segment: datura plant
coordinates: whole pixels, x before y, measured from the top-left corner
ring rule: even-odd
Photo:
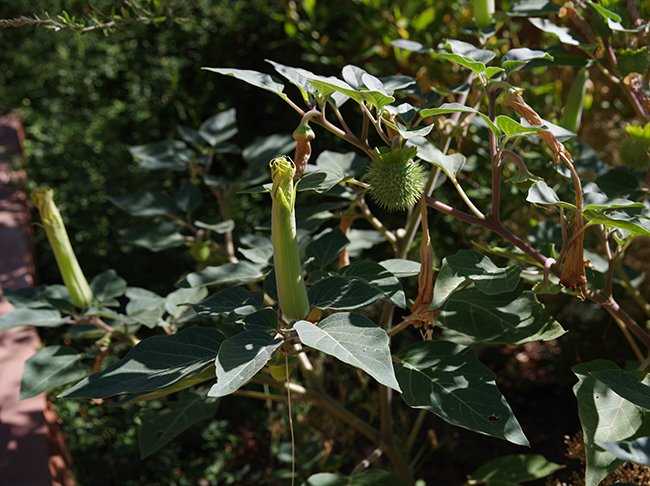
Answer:
[[[27,323],[46,326],[92,324],[66,336],[71,341],[92,334],[91,350],[68,349],[64,362],[58,346],[45,346],[25,365],[24,396],[67,385],[62,397],[131,403],[156,398],[156,404],[139,418],[142,457],[149,456],[184,430],[245,398],[279,409],[287,428],[271,426],[273,441],[285,437],[276,477],[299,484],[413,484],[419,479],[452,485],[434,466],[481,433],[488,464],[462,476],[471,484],[517,484],[549,475],[561,467],[537,454],[540,434],[520,423],[484,359],[510,356],[502,382],[509,383],[512,397],[530,373],[561,354],[553,370],[576,358],[571,369],[585,459],[579,484],[590,486],[622,482],[625,461],[649,465],[650,395],[650,307],[637,264],[647,259],[640,249],[650,235],[649,95],[643,59],[619,67],[616,52],[643,56],[649,23],[635,2],[495,2],[513,7],[510,12],[494,10],[495,1],[473,1],[463,12],[462,39],[438,39],[426,46],[403,36],[379,52],[399,59],[400,73],[377,73],[378,67],[346,65],[336,77],[270,61],[272,74],[233,67],[207,69],[260,88],[285,103],[297,130],[259,137],[239,148],[234,142],[238,124],[234,108],[215,115],[195,129],[180,128],[180,138],[130,148],[144,170],[174,173],[177,187],[114,197],[116,205],[148,223],[125,232],[122,241],[161,251],[182,251],[189,244],[202,245],[196,269],[170,281],[166,296],[128,284],[110,269],[86,284],[48,191],[36,192],[35,199],[73,302],[83,313],[62,301],[60,287],[12,296],[18,311],[0,317],[0,329]],[[498,441],[508,441],[522,453],[497,459]],[[618,107],[612,125],[599,125],[606,105]],[[597,145],[606,132],[593,127],[614,126],[620,136]],[[218,89],[231,89],[232,79],[217,78]],[[443,422],[475,433],[455,434]],[[334,136],[342,142],[338,149],[325,143]],[[566,100],[564,108],[549,105],[549,100]],[[521,406],[531,402],[528,394],[515,402]],[[581,347],[596,342],[607,351]],[[102,363],[111,350],[122,354]],[[284,458],[292,450],[291,471]]]

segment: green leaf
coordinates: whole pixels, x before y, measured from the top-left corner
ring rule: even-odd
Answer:
[[[642,426],[644,421],[645,410],[626,400],[610,389],[607,385],[593,377],[591,373],[618,369],[614,363],[603,360],[598,360],[592,362],[580,364],[571,368],[580,381],[573,387],[578,403],[578,410],[582,428],[585,446],[586,464],[586,486],[598,486],[604,478],[622,463],[616,456],[599,448],[596,443],[623,441],[632,438]]]
[[[281,154],[286,154],[294,149],[296,142],[290,135],[271,135],[256,137],[242,152],[242,156],[247,164],[247,177],[239,181],[243,184],[252,185],[270,179],[270,171],[268,168],[269,161]]]
[[[360,90],[355,89],[347,83],[335,77],[330,76],[326,77],[317,75],[302,69],[298,69],[299,73],[307,79],[310,84],[314,86],[322,96],[326,98],[336,93],[339,93],[354,100],[355,102],[360,103],[366,102],[379,109],[394,102],[395,98],[386,94],[382,89]],[[342,100],[335,103],[338,107],[342,104]]]
[[[378,289],[387,298],[395,305],[402,308],[406,308],[406,298],[399,281],[392,273],[376,262],[360,260],[362,261],[356,261],[350,265],[342,269],[342,275],[351,278],[359,279]]]
[[[140,167],[146,170],[168,170],[182,172],[187,171],[187,163],[195,157],[195,152],[187,147],[185,143],[175,140],[170,141],[168,140],[144,145],[129,147],[129,151],[134,158],[139,162]]]
[[[181,288],[172,292],[165,297],[165,309],[173,321],[184,322],[184,318],[191,317],[194,313],[190,306],[201,301],[207,296],[208,292],[205,287],[198,287],[196,288]]]
[[[407,486],[407,482],[393,474],[386,471],[375,469],[369,469],[352,475],[349,479],[348,486]]]
[[[267,59],[266,61],[272,65],[277,72],[298,88],[305,102],[309,104],[310,97],[315,95],[317,91],[307,80],[304,76],[300,74],[299,70],[295,68],[287,66],[281,64]]]
[[[533,341],[555,339],[567,332],[551,317],[530,291],[488,295],[475,288],[466,288],[452,294],[443,307],[439,319],[440,325],[475,343],[496,344],[521,344]]]
[[[604,384],[621,397],[629,401],[642,408],[650,410],[650,386],[648,382],[646,373],[635,370],[625,370],[614,368],[604,369],[589,372],[590,376],[596,379]]]
[[[201,137],[212,147],[214,147],[221,143],[234,137],[238,132],[236,121],[236,110],[233,107],[212,117],[204,121],[201,125],[198,132]]]
[[[217,355],[223,337],[216,329],[195,327],[190,327],[170,336],[156,336],[142,340],[126,356],[116,363],[99,372],[89,376],[58,396],[70,398],[105,398],[125,394],[137,394],[155,391],[172,385],[185,378],[198,374],[211,364]]]
[[[121,242],[142,247],[154,252],[157,252],[185,245],[185,237],[179,232],[180,227],[174,223],[165,221],[165,222],[145,224],[130,228],[124,231],[120,240]]]
[[[202,193],[196,185],[187,180],[183,180],[179,190],[176,194],[175,198],[175,202],[178,208],[185,213],[191,213],[197,210],[201,206],[202,198]]]
[[[559,39],[564,44],[575,46],[580,46],[585,43],[569,28],[559,26],[547,19],[537,18],[528,18],[529,22],[542,31],[553,35]]]
[[[247,315],[256,310],[261,308],[263,303],[263,293],[258,291],[254,292],[242,287],[226,287],[221,289],[206,299],[192,306],[199,316],[204,316],[215,317],[233,312],[239,315]]]
[[[618,23],[622,22],[622,17],[613,11],[608,9],[601,5],[591,0],[587,0],[587,4],[591,7],[605,20],[610,20],[614,22]]]
[[[19,400],[33,397],[43,392],[81,379],[86,376],[89,371],[80,362],[84,355],[71,348],[63,346],[50,346],[41,348],[25,362],[22,376]]]
[[[199,272],[191,273],[184,279],[188,286],[193,287],[215,285],[239,285],[259,281],[268,273],[267,266],[263,264],[246,261],[240,261],[236,263],[228,263],[220,266],[208,267]]]
[[[451,51],[451,53],[440,52],[436,54],[436,57],[451,61],[461,65],[471,70],[477,74],[479,74],[485,71],[487,63],[494,59],[495,55],[492,51],[479,49],[471,44],[462,41],[454,40],[447,40],[445,47]]]
[[[507,440],[516,444],[528,446],[529,444],[510,408],[496,386],[494,373],[481,363],[470,348],[444,341],[426,341],[417,343],[398,353],[396,371],[398,380],[403,390],[402,397],[409,406],[430,411],[450,423],[483,434]]]
[[[517,266],[510,266],[505,268],[497,267],[488,257],[469,250],[461,250],[454,255],[444,258],[435,283],[434,292],[434,297],[431,307],[437,308],[444,304],[452,293],[473,282],[477,289],[485,294],[492,295],[513,291],[519,285],[521,269]]]
[[[451,179],[455,179],[465,165],[466,159],[463,155],[458,153],[449,155],[445,155],[443,152],[436,148],[433,144],[423,137],[414,137],[406,144],[417,148],[417,156],[422,160],[430,163],[438,167]]]
[[[402,259],[388,259],[378,263],[397,278],[402,278],[414,276],[419,274],[421,265],[420,263],[415,261]]]
[[[215,224],[211,224],[201,221],[195,221],[194,224],[199,228],[204,229],[215,232],[217,234],[224,234],[231,231],[235,228],[235,224],[233,220],[229,219]]]
[[[316,325],[306,321],[297,321],[293,327],[296,331],[302,343],[358,368],[366,372],[380,383],[397,391],[402,391],[395,377],[389,346],[389,338],[385,331],[363,315],[348,313],[337,313],[327,317]]]
[[[233,77],[259,88],[269,91],[278,95],[284,99],[288,99],[285,93],[283,93],[284,85],[275,78],[270,75],[251,70],[245,70],[229,68],[211,68],[203,67],[202,69],[224,75]]]
[[[391,41],[391,44],[393,47],[416,53],[428,53],[434,51],[430,48],[425,48],[421,43],[405,39],[399,39]]]
[[[0,330],[4,330],[19,326],[28,325],[39,327],[57,327],[65,324],[66,320],[58,310],[44,309],[18,308],[0,317]]]
[[[597,445],[603,449],[611,453],[617,458],[625,461],[643,465],[650,466],[650,437],[644,437],[632,441],[612,442],[597,442]]]
[[[347,237],[341,232],[339,228],[328,228],[313,238],[307,246],[305,253],[307,258],[312,258],[315,264],[320,268],[324,267],[336,259],[341,251],[350,243]]]
[[[140,217],[149,217],[164,216],[176,213],[176,206],[174,200],[170,197],[162,193],[144,192],[139,192],[120,196],[110,197],[109,200],[119,208],[124,211],[133,216]]]
[[[587,209],[584,213],[585,217],[589,222],[597,224],[602,224],[608,228],[619,229],[628,232],[632,237],[645,236],[650,236],[650,220],[634,210],[606,211],[588,211]]]
[[[160,322],[165,311],[164,302],[164,298],[155,293],[143,288],[131,287],[126,290],[125,294],[129,301],[126,307],[126,314],[136,322],[144,325],[150,328],[157,326]]]
[[[215,361],[217,381],[207,394],[211,397],[221,397],[231,394],[243,386],[265,366],[275,352],[284,342],[280,339],[275,339],[265,332],[255,329],[243,332],[225,340],[222,344]]]
[[[310,304],[321,309],[344,310],[352,310],[365,307],[384,297],[383,292],[363,281],[355,279],[346,278],[341,276],[333,276],[321,280],[311,287],[308,291],[308,296]]]
[[[348,152],[342,153],[325,150],[318,155],[315,163],[317,168],[330,172],[337,171],[341,172],[345,175],[341,180],[351,177],[359,177],[365,174],[368,159],[360,156],[353,152]]]
[[[556,13],[559,11],[559,7],[553,4],[552,0],[520,0],[513,4],[508,15],[515,16],[535,16]]]
[[[338,474],[330,473],[318,473],[309,477],[306,481],[302,483],[302,486],[349,486],[348,478],[344,476]]]
[[[142,423],[139,433],[139,440],[140,454],[143,459],[153,454],[191,426],[201,421],[206,420],[214,416],[219,406],[219,401],[206,400],[204,396],[189,395],[181,399],[170,403],[169,408],[147,412],[140,417]]]
[[[347,178],[344,172],[339,167],[332,167],[325,169],[312,169],[309,165],[308,167],[309,171],[305,173],[298,183],[297,188],[298,191],[314,191],[320,194],[326,193],[335,186]]]
[[[112,304],[113,302],[117,305],[118,303],[114,299],[121,296],[126,292],[127,286],[127,282],[116,273],[115,270],[110,269],[94,277],[91,282],[91,289],[97,301],[106,305]]]
[[[516,49],[511,49],[502,57],[502,65],[507,71],[512,72],[520,69],[526,66],[530,61],[542,59],[551,61],[554,59],[552,55],[544,51],[536,50],[532,50],[528,48],[514,48]]]
[[[439,115],[459,112],[464,113],[473,113],[481,117],[495,135],[499,136],[501,133],[500,129],[492,122],[488,116],[475,109],[459,103],[445,103],[436,108],[428,108],[424,109],[419,112],[422,118]]]
[[[575,210],[576,208],[574,204],[562,201],[559,198],[555,191],[550,187],[549,187],[545,181],[536,181],[530,188],[526,200],[534,204],[543,205],[552,205]]]
[[[541,455],[508,455],[488,462],[479,467],[475,472],[470,475],[470,481],[474,481],[489,486],[516,486],[523,482],[531,481],[546,477],[563,468],[563,466],[549,461]]]
[[[507,137],[512,138],[523,136],[539,134],[538,133],[545,130],[543,129],[545,128],[529,126],[525,126],[505,115],[498,115],[495,121],[497,126]]]

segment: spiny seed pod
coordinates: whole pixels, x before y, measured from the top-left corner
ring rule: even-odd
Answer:
[[[381,207],[390,211],[404,210],[413,206],[421,197],[425,184],[425,172],[422,166],[413,160],[418,150],[413,147],[401,149],[393,149],[379,153],[379,158],[371,162],[365,178],[370,185],[369,196]]]
[[[627,136],[623,140],[619,148],[621,159],[624,165],[631,168],[639,170],[648,170],[650,167],[650,122],[644,126],[638,126],[630,125],[626,127]]]
[[[94,300],[94,296],[79,264],[71,244],[61,215],[54,202],[52,189],[46,188],[37,188],[32,193],[32,199],[39,212],[42,224],[55,257],[61,275],[73,303],[77,308],[84,309],[90,307]]]
[[[304,319],[309,313],[310,309],[299,256],[296,229],[294,208],[295,202],[295,188],[293,180],[295,173],[295,165],[288,157],[279,157],[271,160],[272,184],[271,194],[272,200],[272,237],[274,265],[279,305],[284,316],[290,320]]]
[[[617,69],[619,75],[624,77],[632,73],[639,73],[644,76],[650,68],[650,49],[646,46],[639,49],[626,49],[616,51]]]
[[[493,18],[495,11],[495,0],[473,0],[474,17],[478,28],[481,29],[485,28],[489,26],[493,23]]]
[[[311,144],[310,142],[315,139],[315,133],[307,123],[301,123],[293,133],[293,137],[296,142],[296,146],[294,156],[294,163],[296,168],[296,172],[294,176],[294,180],[299,179],[303,174],[312,152]]]
[[[561,120],[559,121],[559,125],[572,132],[576,133],[579,129],[583,110],[586,93],[586,84],[589,77],[588,69],[584,68],[578,72],[578,73],[572,84],[566,100],[565,106]]]

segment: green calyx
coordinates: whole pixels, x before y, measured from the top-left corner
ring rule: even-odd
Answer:
[[[415,147],[378,151],[379,158],[371,162],[365,178],[370,185],[369,196],[381,207],[390,211],[398,211],[407,209],[416,204],[423,192],[426,180],[425,170],[421,165],[413,160],[417,152]]]
[[[299,139],[304,139],[308,141],[314,140],[316,136],[312,128],[306,123],[302,123],[295,129],[292,135],[295,140]]]
[[[84,309],[90,307],[94,300],[94,296],[75,255],[59,210],[54,202],[52,189],[46,188],[37,188],[32,193],[32,199],[40,215],[41,221],[51,247],[54,253],[60,273],[73,303],[77,308]]]
[[[272,187],[271,191],[272,203],[272,236],[274,264],[278,297],[280,308],[286,319],[293,320],[304,319],[309,313],[310,309],[305,285],[302,275],[302,268],[299,256],[294,210],[295,198],[295,186],[293,180],[295,173],[295,165],[288,157],[277,157],[270,162],[272,177]]]

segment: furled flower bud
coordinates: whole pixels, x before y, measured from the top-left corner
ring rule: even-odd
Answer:
[[[62,277],[74,305],[81,309],[85,309],[91,305],[94,299],[92,291],[83,273],[75,255],[71,244],[61,215],[53,200],[53,191],[48,188],[37,188],[32,193],[32,199],[39,212],[42,224],[53,252]]]
[[[296,169],[292,161],[286,157],[279,157],[271,160],[272,184],[271,194],[272,200],[272,237],[274,264],[279,304],[283,315],[290,320],[304,319],[309,313],[310,308],[305,285],[302,275],[302,269],[299,255],[296,230],[294,206],[295,202],[295,188],[293,180]]]

